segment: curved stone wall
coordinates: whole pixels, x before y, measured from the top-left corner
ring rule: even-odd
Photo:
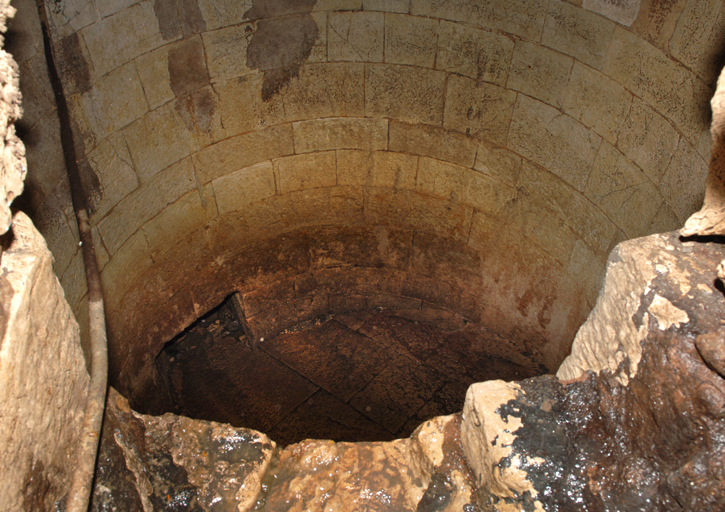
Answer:
[[[55,56],[74,122],[105,288],[111,349],[112,380],[126,396],[137,397],[152,378],[150,365],[163,343],[232,292],[273,295],[277,307],[308,299],[298,281],[311,272],[336,272],[342,282],[358,282],[360,294],[385,293],[451,312],[492,329],[513,344],[530,343],[539,361],[552,372],[567,354],[572,338],[594,304],[608,252],[620,240],[677,228],[701,205],[710,144],[708,107],[723,43],[725,9],[721,3],[696,0],[675,2],[668,7],[647,3],[616,13],[591,0],[582,7],[559,1],[371,1],[237,2],[160,0],[104,2],[78,0],[47,5]],[[69,303],[81,313],[85,292],[80,253],[72,253],[73,227],[47,227]],[[38,192],[34,207],[40,212],[52,197]],[[286,296],[268,290],[295,282]],[[330,308],[334,290],[325,290],[322,308]],[[356,252],[354,239],[370,253]]]

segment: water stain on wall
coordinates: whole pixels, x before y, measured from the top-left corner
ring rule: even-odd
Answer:
[[[258,69],[265,72],[262,90],[262,100],[269,101],[282,87],[299,74],[300,67],[309,57],[319,32],[318,26],[310,14],[317,0],[254,0],[253,5],[245,14],[245,18],[258,23],[247,49],[247,66],[251,69]]]

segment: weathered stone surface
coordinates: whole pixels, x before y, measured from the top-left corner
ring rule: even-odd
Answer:
[[[613,144],[617,142],[622,120],[630,110],[633,99],[632,95],[614,81],[602,74],[576,61],[572,70],[563,105],[564,112],[576,119]],[[647,137],[649,133],[649,129],[636,132],[637,137]]]
[[[661,51],[628,31],[617,26],[614,33],[605,65],[602,71],[648,103],[660,113],[675,123],[687,138],[691,140],[698,138],[702,130],[707,126],[706,105],[711,93],[707,86],[683,66],[672,60]]]
[[[217,82],[246,75],[252,72],[247,63],[247,51],[250,33],[254,31],[250,22],[204,33],[202,36],[209,75],[213,82]]]
[[[293,127],[294,133],[295,153],[302,153],[340,149],[382,150],[387,149],[387,143],[388,121],[384,119],[344,118],[333,118],[294,123]]]
[[[548,10],[541,41],[544,45],[573,57],[580,61],[597,69],[602,68],[615,25],[613,22],[606,20],[601,17],[560,1],[551,2]]]
[[[574,61],[571,57],[559,53],[537,44],[521,40],[516,42],[511,63],[511,67],[506,85],[508,89],[518,91],[558,108],[562,107],[569,77]]]
[[[492,177],[512,187],[516,185],[522,162],[521,157],[503,147],[482,140],[478,147],[474,169]]]
[[[687,236],[696,235],[725,234],[725,72],[721,71],[716,92],[711,101],[713,116],[711,131],[713,140],[712,154],[708,174],[703,208],[688,219],[683,230],[683,235]]]
[[[415,16],[388,14],[385,18],[385,45],[384,54],[386,63],[411,65],[432,68],[436,58],[436,44],[439,24],[437,20]]]
[[[508,78],[511,59],[514,48],[514,42],[508,37],[498,34],[472,28],[463,24],[441,21],[438,39],[438,50],[436,58],[436,69],[457,73],[479,80],[492,83],[504,87]]]
[[[442,125],[444,108],[446,75],[444,72],[413,67],[380,64],[366,66],[366,79],[365,83],[366,97],[365,111],[367,116],[393,118],[404,122]]]
[[[80,32],[87,46],[96,76],[101,76],[142,54],[161,46],[163,41],[159,28],[158,21],[154,12],[154,1],[146,0],[99,21],[89,25]]]
[[[121,509],[125,510],[144,509],[211,510],[224,509],[245,511],[253,508],[262,490],[262,480],[270,464],[276,446],[264,434],[251,430],[176,416],[169,414],[159,417],[143,416],[132,411],[127,401],[112,388],[108,397],[97,472],[93,492],[91,510]]]
[[[607,142],[603,142],[600,148],[583,194],[601,208],[618,227],[622,229],[631,239],[648,234],[649,227],[663,200],[655,186],[641,170]]]
[[[706,84],[713,85],[718,75],[718,67],[722,65],[722,57],[718,49],[725,45],[725,8],[721,2],[709,1],[687,2],[679,19],[669,44],[669,49],[674,57],[696,73]]]
[[[235,210],[243,210],[245,206],[251,203],[262,200],[275,194],[275,178],[272,162],[263,162],[258,164],[238,170],[215,179],[211,182],[214,190],[214,194],[220,216]]]
[[[342,185],[363,185],[381,187],[402,188],[415,190],[416,176],[418,169],[418,157],[401,153],[382,151],[372,151],[338,150],[337,155],[337,184]]]
[[[294,147],[292,129],[292,125],[284,125],[241,135],[211,145],[193,155],[192,159],[198,176],[202,183],[207,183],[213,179],[263,161],[282,156],[294,154]]]
[[[168,60],[169,56],[169,50],[172,45],[166,45],[137,57],[134,61],[150,111],[169,101],[175,97],[174,92],[171,90]]]
[[[583,191],[593,162],[602,138],[590,131],[569,116],[563,115],[557,110],[543,103],[519,94],[514,112],[510,130],[508,146],[522,155],[545,167],[578,190]]]
[[[617,147],[646,173],[654,183],[659,183],[670,162],[679,142],[680,136],[668,121],[639,99],[635,98],[626,119],[623,123],[617,143]]]
[[[485,139],[501,144],[505,143],[516,99],[516,93],[494,85],[485,83],[477,83],[472,79],[453,75],[448,80],[443,126],[447,129],[461,132],[473,137]]]
[[[470,0],[459,0],[449,1],[411,0],[411,14],[435,17],[452,21],[458,21],[468,23],[482,27],[511,33],[521,37],[533,40],[540,40],[546,12],[546,6],[535,2],[526,2],[522,0],[507,1],[501,0],[490,0],[483,2],[478,2]]]
[[[428,156],[467,167],[472,167],[474,163],[477,149],[475,140],[463,134],[450,132],[442,129],[424,125],[414,125],[397,122],[390,122],[389,150],[410,153],[417,155]]]
[[[702,206],[705,193],[702,187],[708,175],[708,166],[690,144],[681,138],[672,158],[659,183],[659,189],[667,202],[678,217],[682,223]]]
[[[582,0],[582,6],[586,9],[600,14],[625,26],[630,26],[634,21],[639,13],[642,0],[625,0],[621,2],[613,2],[606,0]]]
[[[82,422],[89,379],[80,343],[78,326],[52,268],[52,256],[28,217],[19,212],[14,218],[13,228],[14,240],[2,256],[3,278],[0,284],[3,311],[0,366],[2,370],[0,381],[0,440],[4,453],[0,466],[0,491],[3,497],[3,506],[10,510],[50,510],[69,491],[71,475],[67,468],[74,467],[76,450]]]
[[[336,186],[337,174],[336,151],[323,151],[280,158],[273,160],[275,178],[279,188],[279,193],[283,194],[293,191],[323,187]]]
[[[501,211],[506,203],[514,197],[515,193],[514,189],[500,183],[493,179],[474,170],[441,161],[428,158],[421,158],[418,172],[416,189],[422,193],[433,195],[441,198],[454,200],[488,213],[497,213]]]
[[[328,60],[335,61],[382,62],[384,51],[384,14],[376,12],[333,12],[328,15]]]

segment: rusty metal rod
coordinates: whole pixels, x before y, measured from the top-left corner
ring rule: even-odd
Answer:
[[[81,250],[84,263],[88,292],[91,355],[90,382],[75,468],[66,502],[66,512],[86,512],[88,509],[95,468],[106,399],[108,362],[107,353],[107,338],[103,298],[100,275],[97,263],[87,210],[87,206],[77,161],[68,108],[56,66],[49,32],[47,16],[42,0],[38,0],[38,7],[42,28],[45,52],[50,79],[55,97],[61,132],[61,140],[70,186],[72,201],[79,229]]]

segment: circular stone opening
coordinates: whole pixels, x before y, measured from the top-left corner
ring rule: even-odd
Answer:
[[[252,340],[237,296],[232,296],[167,344],[155,363],[163,376],[176,414],[261,430],[279,443],[286,445],[310,438],[340,441],[382,441],[409,436],[425,419],[460,412],[469,384],[493,379],[518,380],[543,373],[544,367],[513,351],[496,334],[442,310],[409,307],[344,310],[317,316],[290,326],[272,337]]]

